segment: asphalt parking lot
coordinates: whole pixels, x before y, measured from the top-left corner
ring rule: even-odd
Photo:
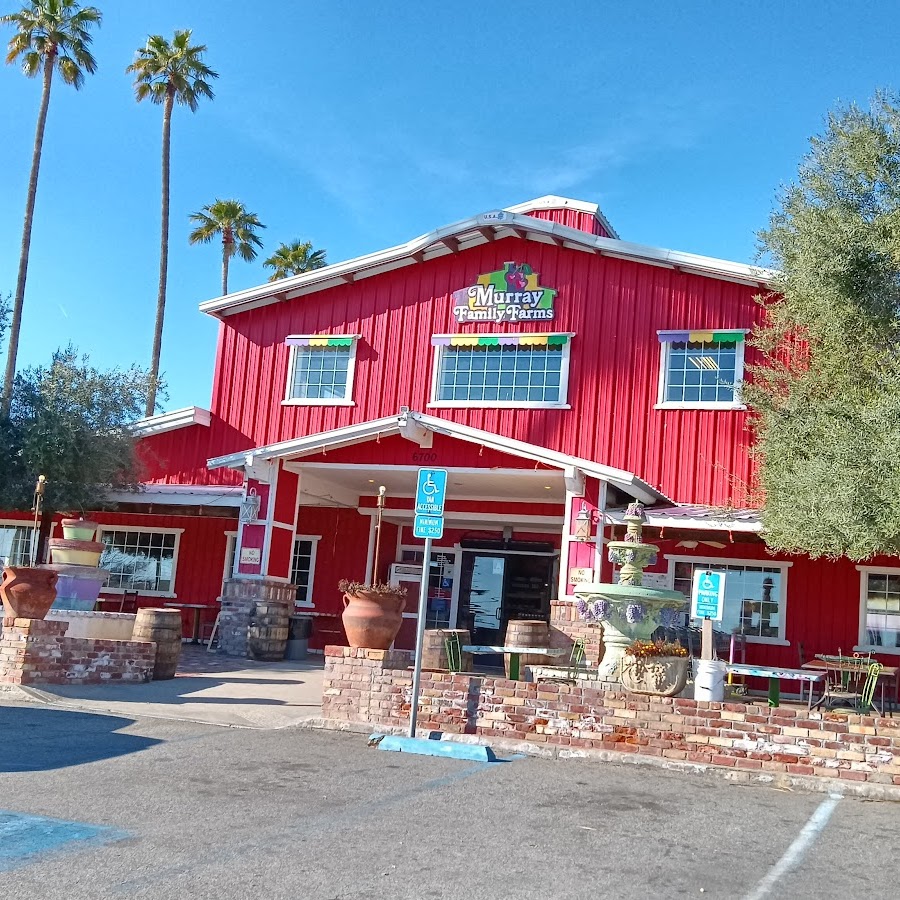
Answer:
[[[262,731],[150,719],[135,719],[41,706],[5,705],[0,707],[0,860],[5,895],[12,898],[293,898],[356,900],[364,898],[658,898],[702,896],[706,898],[895,898],[898,892],[892,866],[899,809],[895,805],[733,784],[707,777],[585,761],[548,761],[526,758],[490,764],[389,753],[367,748],[365,736],[291,728]]]

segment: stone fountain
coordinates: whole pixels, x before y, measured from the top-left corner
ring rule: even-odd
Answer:
[[[582,584],[574,589],[579,613],[584,621],[602,625],[605,652],[598,669],[598,679],[611,681],[620,680],[621,664],[626,649],[635,640],[647,640],[659,626],[671,627],[686,606],[687,598],[679,591],[642,587],[643,570],[654,561],[659,547],[642,541],[643,507],[640,503],[632,503],[627,507],[624,519],[626,523],[626,535],[622,541],[613,540],[607,544],[609,561],[620,566],[618,582],[613,584],[598,583]]]

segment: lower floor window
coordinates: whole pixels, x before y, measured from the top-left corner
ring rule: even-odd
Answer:
[[[32,530],[31,526],[5,525],[0,525],[0,565],[10,565],[14,566],[25,565],[29,564],[31,553],[31,544]]]
[[[102,530],[100,538],[105,547],[99,565],[110,572],[106,588],[148,592],[171,593],[174,585],[178,533],[135,530]]]
[[[862,631],[860,643],[865,646],[891,649],[900,648],[900,571],[862,571]]]
[[[319,537],[302,535],[295,538],[291,572],[291,582],[297,586],[295,605],[308,607],[314,605],[312,599],[312,589],[315,565],[316,549]]]
[[[717,630],[740,633],[752,638],[779,639],[784,637],[784,617],[786,572],[782,566],[759,566],[711,560],[681,560],[674,561],[674,588],[691,597],[694,571],[712,571],[725,573],[725,591],[723,620],[715,625]]]

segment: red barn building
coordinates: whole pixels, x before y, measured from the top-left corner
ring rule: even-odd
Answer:
[[[871,647],[888,663],[900,653],[900,563],[877,558],[864,565],[770,554],[760,537],[757,514],[741,509],[751,472],[745,411],[734,390],[752,353],[744,347],[768,273],[752,266],[622,242],[594,204],[546,196],[508,209],[481,214],[392,248],[202,303],[199,309],[221,321],[211,405],[158,415],[139,424],[148,476],[144,494],[120,496],[119,512],[97,514],[109,549],[139,563],[112,574],[108,594],[138,589],[141,604],[170,599],[214,605],[227,574],[298,585],[296,606],[314,616],[312,648],[340,640],[341,580],[397,579],[416,585],[423,567],[422,542],[411,537],[416,469],[429,464],[449,470],[446,529],[430,560],[428,626],[470,627],[479,643],[498,643],[509,618],[548,618],[573,631],[572,587],[580,580],[610,580],[602,542],[618,530],[624,505],[635,498],[647,505],[647,537],[661,547],[649,581],[687,591],[695,566],[728,570],[724,630],[746,635],[748,661],[796,667],[801,655]],[[21,553],[29,538],[21,520],[0,520],[0,555]],[[397,645],[410,646],[417,618],[411,607]],[[590,517],[593,541],[575,540],[577,517]],[[376,497],[380,486],[387,488],[379,530]]]

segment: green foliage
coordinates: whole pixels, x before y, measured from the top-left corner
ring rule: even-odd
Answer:
[[[103,506],[106,489],[134,489],[139,481],[139,463],[135,454],[135,440],[128,428],[140,417],[148,386],[148,374],[137,367],[102,371],[92,367],[86,357],[79,357],[72,346],[56,352],[49,366],[23,370],[15,379],[10,418],[0,424],[0,458],[5,462],[0,478],[0,509],[30,509],[36,476],[47,476],[46,507],[73,512]]]
[[[189,219],[198,225],[189,235],[189,244],[208,243],[215,237],[221,237],[223,246],[223,256],[229,258],[237,254],[245,261],[252,261],[257,255],[256,248],[262,247],[262,241],[255,232],[266,227],[259,220],[256,214],[249,212],[242,203],[236,200],[217,200],[213,203],[203,207],[201,211],[192,214]]]
[[[0,24],[12,24],[17,31],[8,44],[7,63],[19,62],[25,75],[32,78],[42,73],[45,64],[49,59],[65,82],[78,89],[84,84],[84,73],[93,74],[96,70],[96,62],[89,49],[92,41],[90,30],[94,25],[99,26],[102,20],[102,13],[93,6],[84,7],[76,0],[31,0],[18,12],[0,16]]]
[[[861,560],[877,553],[900,553],[900,212],[900,106],[897,99],[880,93],[867,111],[851,105],[830,114],[824,134],[813,138],[796,183],[786,188],[761,240],[763,250],[780,271],[771,294],[760,299],[767,314],[750,342],[762,355],[741,395],[751,408],[766,540],[774,549]]]
[[[269,277],[270,282],[282,279],[291,275],[297,275],[327,266],[325,249],[314,250],[311,242],[298,241],[288,243],[282,243],[268,259],[263,263],[264,267],[273,269],[273,274]]]
[[[203,56],[207,49],[206,45],[190,45],[192,32],[188,30],[176,30],[171,43],[160,35],[150,35],[144,47],[138,50],[135,61],[126,68],[126,72],[134,75],[134,87],[136,99],[140,101],[147,99],[156,104],[162,104],[170,93],[175,101],[195,112],[201,96],[212,100],[214,96],[210,82],[219,75],[203,62]]]

